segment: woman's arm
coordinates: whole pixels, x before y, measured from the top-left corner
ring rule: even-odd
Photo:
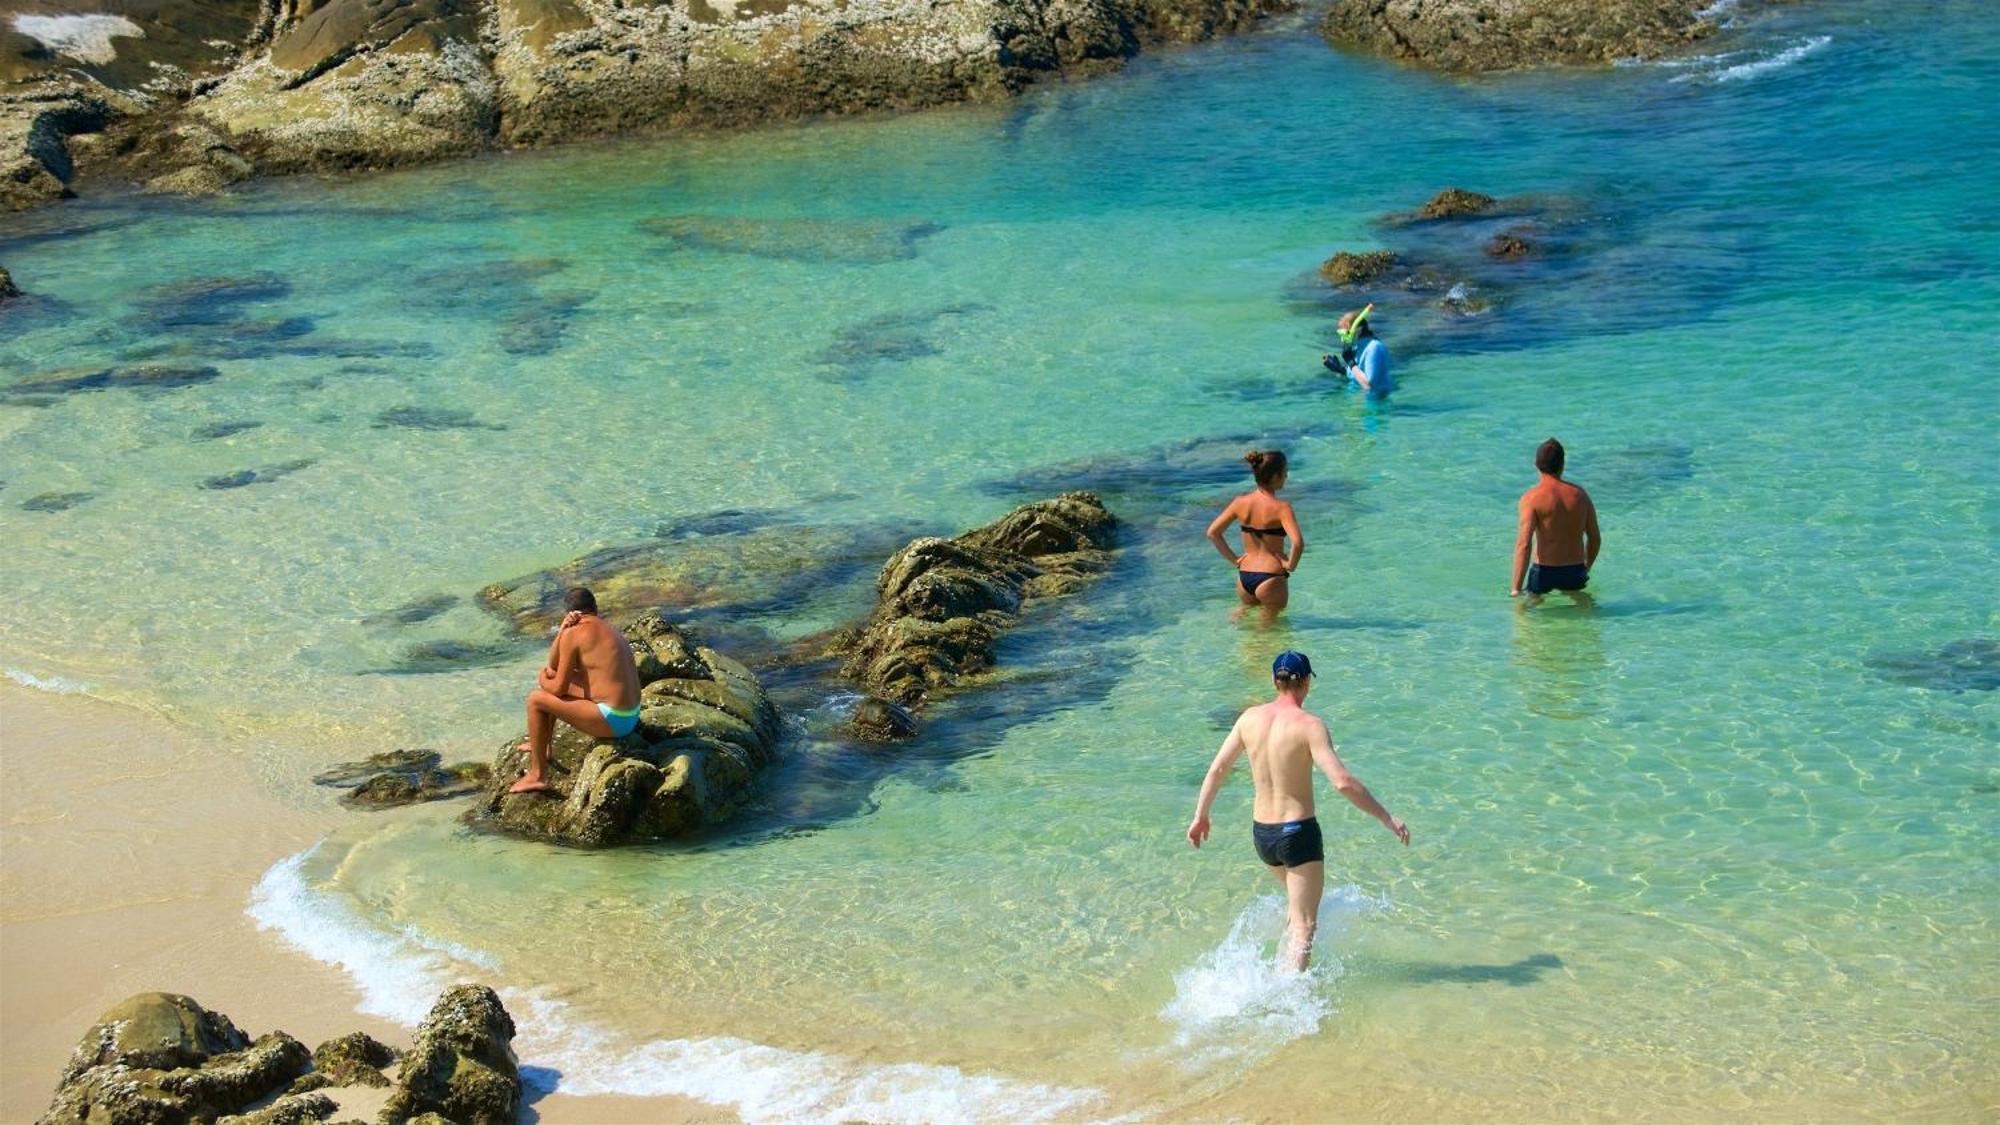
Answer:
[[[1290,503],[1283,503],[1280,510],[1281,524],[1291,544],[1289,555],[1284,565],[1288,574],[1295,571],[1303,555],[1306,545],[1303,535],[1296,521],[1294,510]]]
[[[1213,544],[1220,554],[1234,566],[1239,564],[1239,558],[1226,541],[1223,534],[1236,518],[1235,513],[1239,499],[1231,501],[1209,526],[1206,534],[1209,541]]]

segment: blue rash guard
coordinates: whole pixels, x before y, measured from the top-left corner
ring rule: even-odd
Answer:
[[[1395,390],[1396,386],[1391,371],[1390,359],[1385,345],[1378,338],[1368,337],[1357,350],[1355,364],[1367,378],[1367,391],[1373,397],[1383,397]],[[1356,385],[1360,385],[1360,380],[1354,380]]]

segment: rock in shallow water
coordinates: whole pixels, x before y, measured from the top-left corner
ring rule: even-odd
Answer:
[[[876,220],[768,219],[728,216],[673,216],[641,221],[640,229],[684,248],[810,262],[880,263],[914,258],[920,242],[944,229],[935,223]]]
[[[360,761],[331,767],[312,778],[315,784],[348,790],[341,800],[352,808],[387,808],[463,796],[478,792],[489,778],[489,767],[483,763],[463,762],[444,767],[436,751],[410,749],[378,753]]]
[[[655,612],[645,614],[623,630],[633,649],[643,687],[639,727],[632,735],[601,741],[560,723],[550,750],[550,792],[510,794],[506,791],[526,768],[527,755],[518,743],[508,745],[497,756],[486,801],[465,815],[468,822],[502,832],[585,848],[689,836],[728,819],[746,799],[759,773],[775,759],[781,731],[778,714],[756,677],[742,664],[699,644]]]
[[[1078,492],[1021,506],[995,522],[952,539],[925,538],[914,541],[890,559],[878,578],[879,606],[859,632],[838,643],[835,651],[844,658],[843,673],[887,700],[911,707],[956,689],[992,666],[994,640],[1013,624],[1026,599],[1069,592],[1109,567],[1118,522],[1095,495]]]

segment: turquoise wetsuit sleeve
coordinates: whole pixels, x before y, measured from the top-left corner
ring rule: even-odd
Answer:
[[[1357,365],[1366,376],[1368,389],[1375,394],[1385,393],[1391,389],[1389,378],[1386,348],[1379,340],[1370,340],[1359,355]]]

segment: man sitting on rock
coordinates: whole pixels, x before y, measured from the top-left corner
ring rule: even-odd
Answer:
[[[551,645],[546,665],[539,674],[539,686],[526,699],[529,769],[508,791],[518,793],[550,789],[547,776],[548,754],[557,718],[597,738],[621,738],[631,733],[638,723],[640,683],[632,651],[625,637],[599,615],[593,592],[581,587],[570,590],[565,600],[567,612]]]

